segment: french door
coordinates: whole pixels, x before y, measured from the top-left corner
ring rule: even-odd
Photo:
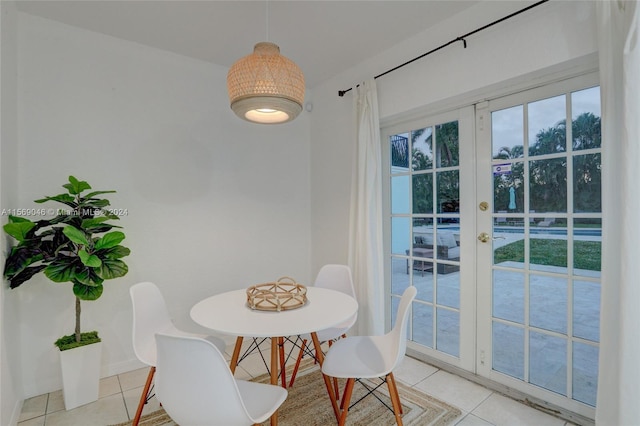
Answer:
[[[593,419],[598,375],[601,236],[602,215],[600,189],[601,161],[599,89],[596,75],[586,75],[453,111],[383,128],[383,159],[388,166],[382,189],[389,199],[385,214],[385,238],[388,256],[387,272],[388,318],[392,323],[399,296],[408,284],[419,288],[410,323],[410,349]]]
[[[384,139],[383,159],[388,166],[386,178],[383,182],[383,192],[389,195],[385,217],[385,239],[389,254],[386,277],[389,307],[387,316],[392,324],[401,295],[407,286],[416,286],[418,291],[410,320],[410,345],[450,364],[470,370],[474,370],[473,359],[475,344],[475,288],[473,284],[475,260],[473,202],[475,187],[470,183],[474,181],[474,108],[471,106],[454,111],[396,125],[383,130]]]
[[[601,243],[602,237],[600,106],[599,87],[594,75],[558,83],[477,105],[476,113],[478,158],[477,184],[478,208],[476,219],[479,237],[477,255],[478,277],[478,331],[477,370],[479,374],[593,419],[598,378]]]

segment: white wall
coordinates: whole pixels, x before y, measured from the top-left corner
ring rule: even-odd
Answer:
[[[597,45],[593,2],[570,1],[553,1],[545,4],[467,38],[467,49],[457,43],[376,80],[381,121],[386,122],[403,115],[435,113],[441,109],[481,100],[486,92],[537,84],[529,76],[550,73],[586,58],[593,60]],[[345,89],[394,67],[458,37],[531,4],[519,1],[486,1],[408,40],[333,78],[314,90],[311,151],[312,171],[311,177],[312,207],[312,271],[316,271],[325,262],[347,262],[350,185],[354,147],[354,132],[352,114],[353,91],[340,98],[337,90]]]
[[[83,302],[83,330],[98,329],[105,344],[103,355],[103,376],[137,367],[131,343],[131,307],[128,288],[137,281],[150,280],[158,284],[179,327],[201,331],[188,317],[191,306],[205,296],[275,279],[286,274],[308,283],[310,276],[309,116],[305,111],[294,122],[278,126],[261,126],[245,122],[234,116],[228,105],[224,68],[20,13],[18,52],[19,158],[17,180],[19,191],[18,207],[33,207],[32,199],[60,193],[69,173],[88,181],[96,190],[116,189],[111,205],[129,211],[121,220],[132,255],[126,259],[130,273],[124,278],[106,282],[104,294],[97,302]],[[22,378],[25,398],[62,387],[53,341],[59,336],[73,331],[73,300],[70,284],[54,284],[39,276],[17,289],[19,316],[10,319],[21,335]]]
[[[17,77],[16,50],[17,44],[15,3],[10,1],[1,1],[0,6],[0,113],[0,207],[13,204],[17,201],[17,188],[14,183],[17,170]],[[0,291],[0,424],[7,425],[17,420],[21,407],[22,383],[20,375],[21,363],[19,348],[19,331],[14,320],[19,314],[19,307],[16,301],[18,296],[8,288],[8,284],[3,279]],[[8,239],[2,231],[0,237],[0,264],[4,265],[6,251],[9,245]],[[4,214],[0,219],[0,225],[4,225],[7,219]]]

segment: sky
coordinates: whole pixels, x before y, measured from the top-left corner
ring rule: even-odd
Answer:
[[[524,105],[517,105],[510,108],[492,112],[492,155],[496,155],[501,147],[512,147],[518,145],[523,145],[524,133]],[[528,124],[528,137],[530,141],[535,141],[535,135],[541,130],[552,127],[566,118],[567,97],[563,95],[532,102],[527,104]],[[600,117],[600,95],[599,86],[572,93],[570,98],[572,119],[585,112],[590,112]]]

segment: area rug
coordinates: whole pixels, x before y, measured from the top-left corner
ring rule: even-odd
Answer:
[[[298,373],[294,386],[289,391],[287,399],[278,411],[278,425],[283,426],[324,426],[337,424],[319,368],[311,364]],[[444,426],[449,424],[461,414],[460,410],[420,391],[396,381],[403,407],[403,423],[408,426]],[[386,426],[396,424],[393,413],[371,395],[349,410],[347,425],[356,426]],[[139,426],[165,426],[176,425],[162,409],[142,417]],[[355,384],[351,402],[357,401],[366,391],[361,384]],[[384,385],[375,393],[391,407],[386,385]],[[270,377],[266,374],[255,379],[253,381],[268,383]],[[344,382],[340,380],[340,390],[344,389]],[[132,423],[128,422],[117,426],[126,426]],[[268,420],[262,425],[270,425]]]

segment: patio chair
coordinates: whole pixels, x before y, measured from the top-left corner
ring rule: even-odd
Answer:
[[[548,227],[555,223],[555,218],[547,218],[543,220],[539,222],[538,222],[537,226],[540,227]]]
[[[495,221],[495,225],[507,225],[508,221],[506,216],[496,216]],[[508,212],[506,211],[498,211],[498,213],[502,213],[506,214]]]
[[[453,232],[444,229],[437,231],[436,256],[438,260],[459,261],[460,257],[460,248]],[[434,241],[433,234],[424,234],[426,235],[416,236],[414,240],[414,250],[418,248],[434,250]],[[458,271],[460,266],[456,265],[437,262],[437,274],[446,274]],[[414,266],[424,267],[425,262],[421,263],[414,261]],[[425,257],[433,258],[433,253],[426,253]],[[432,269],[429,267],[424,270]],[[408,263],[407,265],[407,274],[408,272]]]

